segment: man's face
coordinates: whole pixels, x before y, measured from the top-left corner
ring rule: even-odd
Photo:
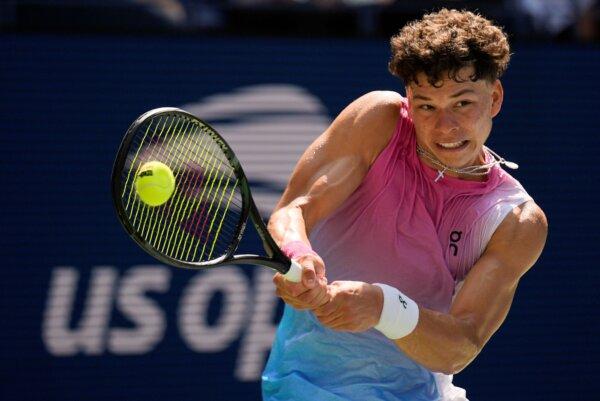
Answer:
[[[458,76],[463,82],[457,82],[446,77],[437,88],[427,83],[427,77],[422,73],[417,76],[419,84],[413,83],[406,87],[410,112],[412,116],[416,132],[417,143],[447,166],[458,168],[481,163],[483,161],[482,154],[482,148],[490,133],[492,125],[492,118],[496,116],[500,110],[503,97],[503,91],[499,79],[492,83],[481,79],[474,82],[467,78],[474,72],[471,66],[460,70]]]

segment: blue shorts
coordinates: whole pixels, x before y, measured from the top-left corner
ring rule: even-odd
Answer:
[[[322,326],[311,312],[296,310],[286,305],[284,315],[278,329],[268,362],[262,377],[263,401],[353,401],[375,400],[388,401],[432,401],[441,399],[435,375],[409,358],[390,340],[374,329],[359,334],[333,331]]]

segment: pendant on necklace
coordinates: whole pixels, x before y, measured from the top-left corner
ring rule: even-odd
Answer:
[[[438,173],[437,177],[435,178],[434,182],[438,182],[440,179],[444,178],[444,173],[445,169],[443,170],[439,170]]]

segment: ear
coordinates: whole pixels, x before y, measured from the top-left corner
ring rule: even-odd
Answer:
[[[491,117],[494,118],[500,112],[503,101],[503,97],[504,93],[502,84],[501,84],[500,80],[496,79],[492,85],[493,87],[491,97],[492,95],[491,113]]]
[[[413,93],[412,94],[412,90],[410,86],[406,85],[405,88],[406,97],[408,105],[408,111],[410,116],[412,116],[412,109],[411,105],[412,101],[411,101]]]

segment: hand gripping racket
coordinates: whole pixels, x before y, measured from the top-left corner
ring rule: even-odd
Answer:
[[[301,277],[301,266],[284,255],[268,232],[252,198],[248,182],[240,164],[232,150],[226,142],[211,126],[185,111],[174,108],[158,108],[145,113],[132,123],[122,141],[112,170],[112,195],[118,218],[130,236],[149,254],[164,263],[181,268],[200,269],[231,263],[263,265],[275,269],[291,281],[298,282]],[[136,189],[136,181],[147,172],[141,168],[149,162],[159,162],[167,166],[173,174],[176,186],[167,201],[157,206],[151,206],[141,199]],[[266,255],[235,254],[244,232],[249,215],[262,241]]]

